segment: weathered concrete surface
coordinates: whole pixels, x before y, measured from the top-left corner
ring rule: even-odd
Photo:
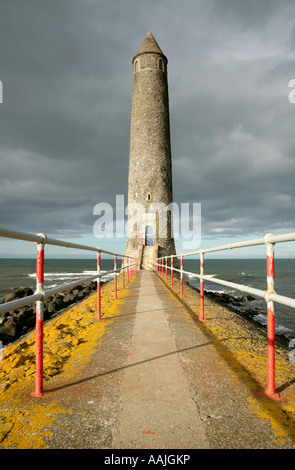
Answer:
[[[198,448],[210,448],[209,444],[204,431],[204,427],[194,401],[192,392],[185,377],[178,354],[177,348],[172,338],[165,311],[167,293],[164,286],[159,286],[159,281],[151,271],[141,271],[139,275],[140,283],[136,308],[136,316],[132,342],[128,358],[126,371],[122,387],[118,417],[118,427],[114,435],[113,448],[143,448],[150,447],[155,449]]]
[[[213,449],[256,448],[293,448],[295,444],[294,370],[286,362],[278,361],[277,377],[280,390],[287,395],[288,401],[285,405],[258,396],[259,375],[256,369],[260,362],[261,348],[265,346],[265,337],[260,336],[256,327],[244,322],[233,314],[211,302],[206,303],[206,313],[211,321],[205,324],[198,323],[195,308],[199,301],[198,294],[192,289],[185,285],[185,303],[172,293],[154,273],[141,270],[124,290],[119,289],[118,300],[114,301],[111,284],[104,287],[103,320],[95,321],[95,296],[48,324],[45,329],[45,351],[51,345],[46,342],[56,341],[55,372],[50,377],[51,363],[45,370],[45,394],[40,400],[30,396],[35,381],[29,369],[26,374],[25,363],[13,368],[13,384],[0,395],[0,448],[36,448],[69,449],[73,448],[122,449],[209,448]],[[57,363],[59,347],[63,354],[73,335],[80,340],[60,367]],[[7,370],[8,363],[15,364],[15,356],[22,343],[3,363]],[[30,338],[26,338],[27,348],[22,354],[31,354]],[[175,291],[179,289],[178,281],[174,280]],[[246,352],[246,358],[238,356],[241,351]],[[266,375],[264,364],[260,371]]]

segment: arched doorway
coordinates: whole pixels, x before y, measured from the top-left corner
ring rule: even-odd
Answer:
[[[153,231],[151,226],[149,225],[148,225],[145,230],[145,246],[152,246],[153,244]]]

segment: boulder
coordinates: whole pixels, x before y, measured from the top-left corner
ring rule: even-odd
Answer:
[[[33,295],[34,291],[30,288],[13,288],[10,292],[3,297],[3,303],[4,303],[21,298],[31,295]]]
[[[240,300],[241,299],[237,298],[231,297],[229,301],[229,303],[233,306],[239,306],[241,305]]]
[[[57,305],[55,301],[49,301],[46,303],[46,307],[45,309],[47,313],[53,314],[57,309],[56,307]]]
[[[249,295],[244,295],[242,298],[243,301],[246,302],[255,300],[255,298],[253,296]]]
[[[28,323],[28,320],[34,319],[35,322],[35,313],[33,308],[31,307],[24,307],[14,312],[13,313],[10,318],[14,318],[13,319],[18,326],[18,328]]]
[[[0,327],[0,340],[4,342],[5,343],[8,341],[12,341],[16,338],[17,334],[17,327],[16,323],[13,318],[9,318],[4,324],[4,325]]]
[[[68,306],[74,303],[75,302],[75,298],[74,295],[70,294],[66,294],[63,298],[64,305],[67,307]]]
[[[60,310],[65,306],[64,303],[64,296],[63,296],[59,294],[58,294],[54,296],[54,301],[57,309]]]
[[[7,312],[3,313],[1,313],[0,316],[0,326],[4,323],[6,322],[7,318],[9,315],[9,313]]]
[[[249,309],[244,312],[246,315],[253,316],[257,315],[261,312],[257,309]]]
[[[91,294],[92,291],[90,286],[86,287],[85,287],[82,292],[83,292],[83,296],[85,296],[85,297]]]
[[[235,300],[234,299],[234,298],[227,294],[223,293],[219,294],[218,293],[216,297],[219,298],[220,301],[224,303],[229,303]]]

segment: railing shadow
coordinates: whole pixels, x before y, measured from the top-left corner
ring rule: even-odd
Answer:
[[[285,413],[282,409],[280,401],[277,401],[267,397],[264,394],[264,386],[254,376],[236,357],[223,343],[227,338],[220,339],[207,327],[205,323],[200,322],[196,316],[196,312],[183,300],[179,296],[175,291],[171,290],[170,286],[165,283],[165,281],[160,278],[162,282],[168,289],[186,308],[195,324],[198,326],[209,340],[211,339],[211,344],[223,358],[235,374],[240,373],[248,379],[243,382],[254,398],[259,399],[259,404],[265,409],[268,415],[272,415],[272,419],[278,423],[278,425],[283,427],[287,434],[290,434],[291,429],[295,435],[295,419],[292,415],[292,413]],[[276,388],[276,393],[279,394],[295,383],[295,378]],[[287,419],[288,423],[282,423],[273,411],[274,408],[281,412],[284,419]],[[282,403],[285,403],[282,398]]]
[[[87,382],[95,379],[101,377],[118,372],[125,370],[132,367],[158,360],[159,359],[184,352],[192,350],[212,344],[213,343],[209,341],[209,342],[182,349],[178,349],[167,353],[149,358],[144,360],[129,364],[116,368],[106,371],[87,377],[81,379],[74,382],[62,385],[58,387],[52,388],[45,389],[45,393],[50,393],[66,389],[75,386],[80,385]]]
[[[283,384],[276,389],[277,393],[281,393],[282,392],[292,385],[295,384],[295,378],[289,381],[284,384]]]
[[[184,309],[187,307],[183,306],[180,306],[182,307],[176,306],[178,307],[167,307],[169,308],[164,307],[159,309],[151,309],[139,311],[136,312],[136,311],[125,314],[121,314],[118,316],[112,316],[108,317],[104,315],[102,315],[101,319],[98,321],[102,322],[104,320],[108,320],[115,319],[117,320],[121,318],[127,317],[131,317],[137,315],[143,314],[144,313],[161,311],[166,310]]]

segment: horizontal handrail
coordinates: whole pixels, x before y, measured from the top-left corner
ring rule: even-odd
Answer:
[[[267,300],[271,300],[277,303],[294,308],[295,308],[295,299],[290,298],[285,296],[279,295],[273,293],[269,293],[265,290],[256,289],[246,285],[235,283],[217,278],[213,278],[210,276],[202,275],[188,271],[175,268],[167,265],[167,269],[175,271],[184,274],[211,282],[238,290],[242,292],[246,292],[250,294],[258,296]],[[162,265],[156,262],[157,267]],[[166,264],[164,267],[166,268]]]
[[[73,287],[77,286],[86,282],[94,281],[94,280],[108,276],[111,274],[119,272],[123,269],[127,269],[136,265],[135,263],[129,265],[124,267],[124,266],[117,269],[98,274],[74,281],[71,283],[64,284],[50,289],[41,293],[35,294],[11,301],[0,304],[0,313],[5,313],[31,304],[38,300],[46,300],[51,296],[58,293]]]
[[[0,305],[0,313],[4,313],[9,312],[18,308],[20,308],[31,304],[37,301],[44,299],[44,294],[40,293],[36,293],[22,298],[7,302]]]
[[[249,247],[253,246],[264,245],[267,243],[275,244],[278,243],[295,241],[295,232],[291,232],[291,233],[279,235],[276,236],[272,234],[267,234],[263,237],[246,241],[223,245],[211,248],[203,249],[197,251],[185,253],[181,253],[174,255],[169,255],[168,258],[183,257],[191,256],[209,253],[219,251],[229,250],[238,248]],[[167,257],[162,257],[157,259],[165,258]]]
[[[97,280],[97,319],[100,320],[101,316],[101,279],[107,275],[114,274],[114,298],[117,299],[117,273],[122,271],[122,277],[123,289],[125,286],[125,271],[127,271],[127,283],[131,278],[134,272],[138,268],[142,247],[139,245],[139,253],[137,258],[104,250],[100,247],[96,248],[85,245],[77,244],[51,238],[42,233],[32,234],[25,232],[10,230],[0,227],[0,237],[4,237],[14,239],[30,242],[34,242],[37,246],[36,279],[36,290],[34,294],[23,298],[10,301],[0,305],[0,313],[4,313],[36,302],[36,379],[34,396],[39,397],[43,395],[43,333],[44,311],[44,300],[53,295],[69,288],[74,287],[85,282]],[[52,245],[95,252],[97,255],[97,273],[94,275],[44,291],[44,250],[45,245]],[[114,269],[101,273],[101,253],[114,256]],[[122,257],[122,264],[120,268],[117,267],[117,257]]]
[[[201,307],[199,321],[208,321],[204,317],[204,281],[208,281],[225,286],[263,298],[267,304],[267,348],[268,360],[266,396],[271,397],[275,396],[275,328],[274,303],[278,303],[295,309],[295,299],[285,296],[277,294],[274,289],[274,244],[295,241],[295,232],[286,234],[276,235],[268,233],[263,237],[231,244],[228,244],[206,249],[202,249],[193,252],[166,256],[160,257],[155,259],[155,269],[164,281],[164,269],[166,272],[165,280],[167,283],[167,271],[171,270],[171,288],[173,285],[173,271],[180,272],[180,285],[181,291],[180,296],[183,300],[183,275],[186,274],[200,279],[200,297]],[[209,253],[239,248],[256,246],[259,245],[266,245],[266,280],[267,290],[258,289],[242,284],[235,283],[214,277],[209,276],[204,274],[204,255]],[[183,257],[200,255],[200,272],[199,274],[183,270]],[[181,258],[180,269],[173,267],[173,258]],[[167,260],[171,259],[171,265],[169,266]]]
[[[36,235],[25,232],[10,230],[0,227],[0,236],[8,238],[21,240],[50,245],[59,246],[69,248],[85,250],[89,251],[98,252],[115,256],[128,258],[132,259],[136,259],[136,258],[117,253],[111,252],[103,249],[99,247],[95,248],[90,246],[72,243],[48,237],[43,234],[36,234]]]

